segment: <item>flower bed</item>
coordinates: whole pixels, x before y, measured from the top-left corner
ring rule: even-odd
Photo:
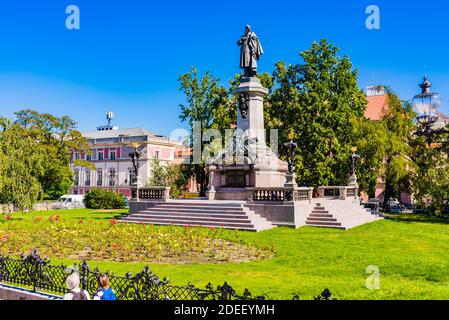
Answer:
[[[220,236],[223,230],[214,228],[206,229],[194,228],[187,226],[182,228],[176,227],[158,227],[150,225],[142,225],[122,224],[116,219],[95,219],[83,218],[77,219],[52,215],[50,216],[34,216],[28,221],[9,216],[3,216],[0,221],[0,252],[4,254],[17,255],[37,249],[41,255],[54,258],[80,260],[104,260],[122,262],[183,263],[213,263],[246,262],[272,257],[274,252],[268,248],[259,248],[223,240]]]

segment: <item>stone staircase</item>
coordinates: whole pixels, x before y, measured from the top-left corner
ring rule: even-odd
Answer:
[[[320,200],[314,207],[312,211],[308,216],[305,223],[306,226],[333,228],[346,230],[368,223],[383,219],[370,213],[370,211],[364,208],[357,202],[332,200]]]
[[[155,203],[148,207],[123,218],[120,222],[135,223],[140,223],[156,225],[196,226],[205,227],[220,227],[228,229],[234,229],[252,231],[261,231],[273,228],[274,226],[264,218],[256,214],[248,208],[244,207],[244,202],[201,201],[187,200],[185,201],[177,200],[175,201],[169,201],[161,203]]]

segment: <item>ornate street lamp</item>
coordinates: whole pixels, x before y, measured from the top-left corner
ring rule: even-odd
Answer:
[[[140,164],[139,161],[140,157],[140,153],[138,151],[139,144],[137,143],[133,143],[132,146],[134,147],[134,151],[129,154],[129,156],[131,159],[133,165],[133,169],[134,169],[130,178],[130,182],[131,186],[133,186],[137,187],[138,185],[138,176]]]
[[[434,127],[439,118],[436,113],[443,102],[439,94],[431,92],[431,84],[428,80],[427,76],[425,76],[423,81],[420,85],[422,92],[414,97],[412,101],[413,108],[415,109],[418,114],[417,120],[418,122],[418,129],[416,135],[420,136],[424,136],[428,145],[431,146],[432,142],[432,136],[440,130]]]
[[[293,165],[293,160],[296,154],[297,145],[294,141],[293,143],[294,134],[290,133],[289,137],[290,141],[282,145],[284,150],[286,151],[287,160],[288,166],[288,170],[286,176],[286,186],[295,186],[296,184],[295,177],[295,169]]]
[[[358,187],[357,178],[356,174],[357,168],[358,165],[360,160],[360,156],[356,154],[357,150],[356,146],[351,149],[352,153],[350,157],[351,157],[352,173],[349,180],[349,186],[354,186]]]

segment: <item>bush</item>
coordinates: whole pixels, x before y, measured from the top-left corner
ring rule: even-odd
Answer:
[[[83,201],[86,207],[90,209],[121,209],[125,207],[125,201],[122,194],[117,193],[100,189],[93,189],[86,194]]]

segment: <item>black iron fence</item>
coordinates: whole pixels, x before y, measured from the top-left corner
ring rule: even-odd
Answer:
[[[0,282],[20,286],[35,292],[44,292],[63,295],[67,293],[66,280],[71,273],[78,272],[80,277],[80,287],[93,296],[99,289],[98,279],[103,273],[96,269],[91,269],[85,261],[72,267],[51,265],[49,259],[42,259],[35,251],[31,254],[17,259],[0,255]],[[110,281],[110,287],[114,289],[118,300],[266,300],[265,296],[253,296],[249,290],[245,289],[243,293],[239,295],[226,281],[223,285],[215,287],[210,283],[203,289],[197,288],[193,285],[179,286],[171,285],[166,278],[162,279],[151,272],[147,266],[143,271],[134,275],[129,273],[124,276],[118,276],[106,273]],[[327,289],[314,300],[331,300],[331,292]],[[293,300],[300,299],[296,295]]]

